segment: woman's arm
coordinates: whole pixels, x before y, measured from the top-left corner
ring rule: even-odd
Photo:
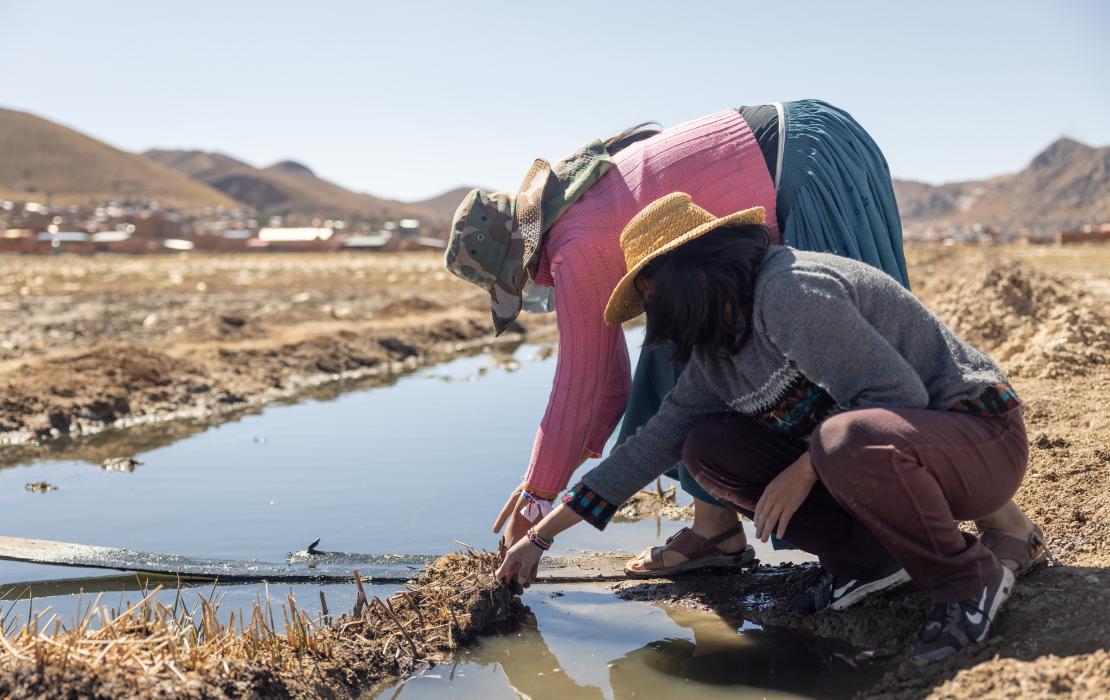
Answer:
[[[611,362],[605,392],[593,427],[586,441],[586,452],[588,457],[600,457],[606,443],[624,414],[629,401],[631,390],[631,370],[626,341],[622,338],[616,348],[615,354]]]
[[[598,422],[613,417],[603,411],[603,405],[616,406],[627,401],[628,380],[610,385],[614,371],[629,372],[622,328],[607,326],[603,320],[603,311],[612,290],[623,273],[623,260],[614,260],[585,241],[574,241],[560,248],[555,272],[557,321],[559,335],[559,349],[555,375],[547,409],[536,437],[525,483],[533,493],[550,498],[562,491],[587,450],[591,437],[599,437]],[[610,386],[624,395],[610,395]]]
[[[726,410],[726,406],[707,383],[699,360],[696,356],[680,377],[677,385],[664,399],[659,411],[636,433],[618,447],[564,496],[563,503],[599,529],[604,529],[616,509],[630,497],[680,460],[682,447],[688,433],[703,418]]]

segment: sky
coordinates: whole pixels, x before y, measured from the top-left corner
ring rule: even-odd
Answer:
[[[36,113],[132,152],[157,147],[221,151],[258,166],[293,158],[343,187],[413,201],[465,184],[515,190],[534,157],[556,158],[576,147],[647,119],[669,126],[730,107],[812,97],[824,99],[850,112],[882,146],[895,176],[935,183],[984,177],[1021,169],[1041,149],[1064,134],[1094,146],[1110,143],[1110,2],[1095,1],[785,1],[678,2],[581,0],[550,2],[394,0],[390,2],[106,1],[0,0],[0,106]]]

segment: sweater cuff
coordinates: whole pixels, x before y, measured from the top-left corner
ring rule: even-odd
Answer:
[[[595,493],[580,481],[569,492],[564,495],[562,500],[563,504],[572,510],[597,529],[603,530],[616,512],[618,506],[610,503]]]

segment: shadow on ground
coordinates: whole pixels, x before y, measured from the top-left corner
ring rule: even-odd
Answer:
[[[910,661],[916,633],[929,607],[928,599],[918,591],[907,589],[873,597],[846,611],[803,616],[786,611],[786,600],[816,579],[819,570],[813,565],[759,568],[753,574],[668,581],[618,584],[618,594],[627,599],[651,600],[707,609],[724,617],[751,620],[769,629],[794,631],[823,638],[841,640],[887,658],[890,670],[862,695],[876,698],[969,697],[1014,697],[1015,692],[1026,696],[1059,692],[1093,696],[1110,690],[1110,664],[1100,660],[1080,679],[1072,678],[1067,663],[1054,663],[1041,670],[1011,673],[1015,662],[1035,662],[1046,657],[1105,656],[1110,645],[1110,568],[1059,566],[1042,568],[1021,579],[985,643],[945,661],[921,669]]]

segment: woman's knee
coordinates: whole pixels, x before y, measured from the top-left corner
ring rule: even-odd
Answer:
[[[864,453],[881,446],[893,446],[897,440],[896,422],[901,420],[897,415],[886,409],[861,409],[837,414],[822,422],[810,437],[810,455],[812,463],[823,479],[840,471],[841,465],[855,469],[864,461]]]
[[[729,438],[732,431],[727,429],[725,422],[719,419],[711,419],[699,423],[688,433],[683,445],[681,460],[686,469],[695,477],[727,457],[731,451],[730,446],[735,446],[735,441]]]

